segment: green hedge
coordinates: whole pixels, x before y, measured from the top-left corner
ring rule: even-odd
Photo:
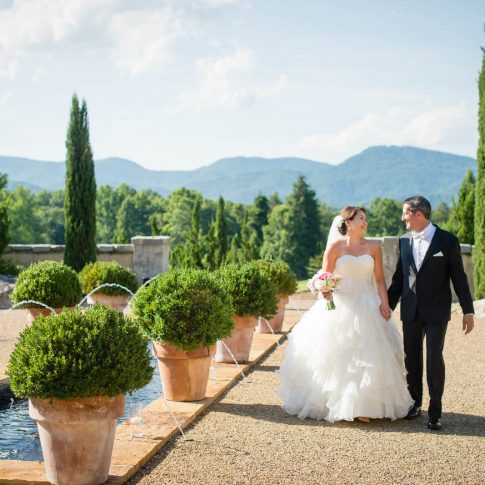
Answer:
[[[113,262],[96,262],[87,264],[82,270],[79,275],[80,280],[83,293],[87,294],[99,286],[106,283],[115,283],[123,286],[135,293],[138,287],[137,280],[134,271],[123,266],[114,260]],[[125,295],[129,295],[126,291],[118,287],[105,287],[96,292],[98,293],[112,296]]]
[[[264,275],[268,277],[276,287],[278,295],[290,295],[296,292],[297,286],[297,280],[295,275],[286,262],[279,260],[258,260],[254,263],[260,268]]]
[[[232,319],[233,311],[231,298],[218,279],[207,270],[185,269],[178,268],[159,275],[146,286],[140,289],[132,301],[132,307],[137,320],[146,335],[151,339],[167,343],[187,351],[193,350],[200,345],[207,347],[211,346],[218,340],[229,336],[235,326]]]
[[[255,262],[251,262],[243,265],[228,265],[220,268],[217,273],[227,291],[232,296],[235,313],[241,316],[252,316],[257,317],[261,316],[268,319],[275,315],[277,311],[277,290],[275,286],[271,281],[261,270]]]
[[[82,295],[80,282],[77,273],[68,266],[58,262],[50,261],[42,261],[31,265],[19,274],[16,284],[11,296],[11,300],[14,305],[24,300],[34,300],[45,304],[53,308],[60,307],[69,307],[78,304]]]
[[[118,312],[105,306],[97,305],[87,310],[64,311],[58,315],[40,316],[28,327],[23,330],[11,355],[7,371],[10,378],[10,386],[16,396],[24,398],[29,397],[67,399],[77,397],[104,396],[112,397],[132,391],[149,383],[153,373],[146,339],[142,335],[136,325]]]

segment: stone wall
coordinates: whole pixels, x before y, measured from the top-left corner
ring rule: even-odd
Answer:
[[[102,261],[115,261],[134,270],[140,283],[146,278],[150,278],[161,272],[168,271],[170,238],[166,236],[136,236],[131,239],[131,244],[98,244],[97,249],[97,260]],[[60,245],[9,245],[3,256],[23,266],[42,260],[48,260],[63,261],[64,246]],[[383,250],[384,268],[386,282],[389,286],[395,268],[398,256],[398,237],[384,237],[382,238],[369,238],[381,242]],[[462,243],[461,248],[464,266],[473,295],[473,273],[472,246]]]
[[[137,236],[131,239],[132,244],[97,244],[97,261],[117,261],[122,265],[133,269],[140,284],[146,278],[150,278],[161,272],[168,272],[170,238],[166,236]],[[64,245],[49,245],[45,244],[31,245],[24,245],[14,244],[8,246],[2,256],[21,266],[28,266],[33,263],[44,260],[63,261],[64,255]]]

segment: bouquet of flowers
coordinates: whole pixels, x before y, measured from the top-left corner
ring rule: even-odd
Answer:
[[[343,276],[333,273],[320,270],[308,281],[308,287],[312,293],[323,291],[332,293],[337,288],[339,283],[342,279]],[[332,299],[327,301],[327,310],[334,310],[336,307]]]

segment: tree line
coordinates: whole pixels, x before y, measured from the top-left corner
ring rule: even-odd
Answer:
[[[218,201],[207,199],[195,190],[180,188],[164,197],[151,190],[138,191],[124,184],[116,188],[105,185],[100,186],[95,193],[96,243],[129,243],[133,235],[169,235],[171,239],[171,265],[214,269],[226,261],[243,262],[262,257],[286,260],[299,277],[306,277],[307,273],[320,265],[326,236],[332,221],[338,210],[318,200],[306,179],[300,176],[294,184],[292,193],[283,201],[276,192],[270,196],[258,195],[250,205],[226,201],[221,197]],[[42,192],[34,193],[19,185],[12,191],[5,190],[6,176],[1,190],[3,205],[10,221],[9,240],[17,244],[65,244],[65,199],[65,191]],[[450,207],[443,202],[433,211],[433,222],[456,234],[463,243],[474,244],[474,232],[475,178],[470,170],[465,178],[457,198]],[[400,201],[387,198],[375,198],[368,208],[368,236],[400,236],[405,230],[400,219],[402,208]],[[84,208],[73,208],[80,212]]]

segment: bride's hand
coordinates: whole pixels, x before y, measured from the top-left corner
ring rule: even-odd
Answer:
[[[380,307],[380,312],[382,316],[385,320],[389,321],[391,317],[391,312],[392,314],[390,307],[387,305],[381,304]]]

